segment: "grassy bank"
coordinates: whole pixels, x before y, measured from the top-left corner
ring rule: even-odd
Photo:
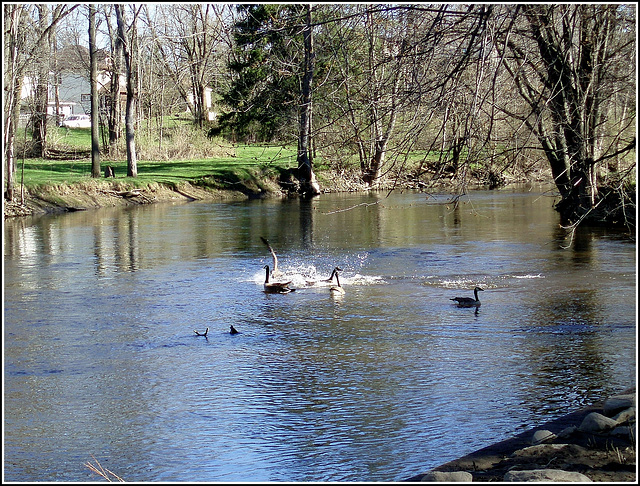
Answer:
[[[78,210],[96,207],[146,203],[182,199],[213,199],[235,197],[263,197],[269,195],[284,195],[288,190],[295,191],[295,181],[292,177],[292,170],[296,168],[296,148],[288,146],[232,144],[221,139],[210,139],[201,131],[194,130],[191,126],[174,123],[163,129],[161,137],[158,130],[141,130],[136,134],[137,166],[137,177],[127,177],[126,153],[122,141],[111,156],[101,155],[101,174],[108,167],[114,168],[115,178],[91,178],[90,133],[89,129],[71,129],[52,127],[47,134],[49,151],[47,159],[23,157],[29,152],[30,138],[28,134],[20,133],[17,149],[17,172],[15,182],[15,194],[19,194],[17,203],[5,203],[4,212],[6,217],[42,212]],[[314,170],[323,191],[352,191],[369,189],[361,182],[359,163],[346,157],[337,164],[319,158],[314,159]],[[402,168],[402,173],[411,175],[399,176],[399,169],[391,170],[379,187],[423,187],[432,182],[428,173],[420,180],[415,176],[434,154],[413,153],[405,159],[389,165]]]
[[[140,186],[155,182],[172,184],[209,177],[230,180],[248,178],[249,174],[260,173],[268,176],[295,166],[295,150],[287,147],[234,145],[218,140],[211,141],[191,130],[166,130],[162,143],[150,136],[137,146],[138,154],[138,177],[127,178],[126,152],[121,146],[113,157],[101,155],[101,172],[108,166],[113,168],[118,179],[125,178],[131,183]],[[45,185],[72,184],[84,181],[91,176],[90,141],[90,130],[57,128],[50,135],[51,158],[18,158],[18,184],[23,180],[25,187],[30,190]],[[18,157],[22,151],[17,150]]]
[[[29,152],[30,138],[23,133],[17,148],[17,169],[15,183],[17,203],[4,203],[4,217],[25,215],[34,213],[76,210],[97,207],[137,204],[182,199],[192,200],[261,195],[279,191],[277,180],[295,166],[295,150],[286,147],[234,145],[218,140],[210,140],[189,127],[176,125],[165,130],[161,141],[151,133],[140,133],[141,142],[138,147],[137,177],[128,177],[125,148],[120,146],[112,157],[101,155],[101,175],[108,166],[114,169],[115,177],[91,178],[90,130],[51,127],[48,136],[49,155],[46,159],[20,157]]]
[[[102,173],[107,166],[113,167],[116,178],[138,186],[143,186],[153,182],[171,184],[207,178],[216,178],[220,180],[246,179],[257,173],[268,177],[295,166],[295,154],[292,150],[280,147],[260,147],[240,146],[233,149],[232,155],[223,157],[214,157],[209,159],[152,161],[148,160],[140,160],[137,164],[138,175],[134,178],[127,176],[127,161],[101,160]],[[72,184],[82,182],[91,176],[91,159],[83,158],[78,160],[60,160],[28,159],[24,160],[24,172],[22,170],[22,161],[18,162],[18,176],[21,180],[24,174],[24,186],[29,190],[47,185]]]
[[[101,163],[102,170],[108,166],[113,167],[115,178],[91,178],[91,163],[89,159],[65,160],[26,159],[23,166],[19,163],[18,178],[16,182],[17,194],[21,193],[20,183],[23,182],[24,204],[5,204],[5,217],[41,212],[77,210],[98,207],[148,203],[182,199],[192,200],[258,196],[278,192],[280,188],[277,182],[282,173],[295,166],[291,151],[280,147],[236,147],[233,155],[208,159],[166,161],[138,161],[138,177],[127,177],[127,162],[106,160]]]

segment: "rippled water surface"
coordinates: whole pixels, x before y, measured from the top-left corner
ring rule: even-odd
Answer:
[[[47,480],[82,481],[99,479],[83,465],[93,458],[128,481],[400,481],[636,384],[636,245],[616,231],[580,230],[570,240],[559,226],[552,199],[537,190],[474,191],[453,204],[445,194],[323,195],[310,202],[269,200],[225,203],[162,204],[129,209],[104,209],[4,223],[4,480],[29,482]],[[259,236],[267,237],[278,254],[278,267],[289,275],[297,291],[283,296],[263,293],[264,264],[274,265]],[[333,297],[326,282],[310,286],[307,281],[327,278],[337,264],[345,296]],[[456,307],[450,297],[472,296],[475,285],[482,287],[480,309]],[[241,333],[229,334],[231,323]]]

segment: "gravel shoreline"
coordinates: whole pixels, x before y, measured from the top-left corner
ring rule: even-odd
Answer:
[[[635,387],[616,395],[506,440],[489,446],[405,480],[405,482],[531,482],[535,481],[556,482],[637,482],[637,442],[635,410],[636,406],[636,392]]]

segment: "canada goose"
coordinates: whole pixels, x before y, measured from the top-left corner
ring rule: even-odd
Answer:
[[[329,278],[317,280],[306,280],[306,285],[311,286],[318,284],[322,282],[332,282],[337,271],[341,271],[343,270],[339,267],[335,267],[332,272]]]
[[[293,291],[296,289],[288,288],[292,281],[286,282],[269,282],[270,269],[268,265],[263,266],[266,270],[266,275],[264,285],[264,291],[268,293],[288,293]]]
[[[331,283],[333,281],[334,277],[338,271],[342,271],[343,270],[339,267],[335,267],[332,271],[332,272],[329,278],[317,280],[306,280],[306,284],[311,286],[323,282],[327,282]]]
[[[337,278],[337,272],[342,270],[341,268],[336,266],[333,270],[330,277],[324,281],[330,282],[333,280],[334,276]]]
[[[233,325],[230,325],[230,334],[232,335],[237,334],[239,333]]]
[[[332,279],[334,275],[336,280],[336,285],[331,286],[329,291],[333,294],[344,294],[345,292],[339,281],[338,271],[341,269],[337,267],[333,270],[332,275]]]
[[[275,252],[268,241],[268,240],[261,236],[260,238],[265,245],[266,245],[270,252],[272,256],[273,260],[273,268],[271,272],[272,277],[276,278],[283,275],[283,273],[282,272],[278,270],[278,260]]]
[[[483,291],[483,289],[479,287],[475,287],[474,292],[475,299],[467,297],[458,297],[449,299],[457,302],[459,306],[467,306],[465,307],[477,306],[475,307],[482,305],[478,297],[478,291]]]

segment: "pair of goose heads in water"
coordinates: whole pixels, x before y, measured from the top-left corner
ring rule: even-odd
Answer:
[[[296,290],[290,287],[291,281],[285,282],[270,282],[270,268],[268,264],[263,267],[266,271],[264,286],[264,291],[268,293],[288,293]],[[342,270],[340,267],[335,267],[332,272],[331,276],[328,279],[320,280],[326,282],[332,282],[335,276],[336,284],[330,287],[330,292],[334,294],[344,294],[345,292],[340,284],[338,272]],[[316,282],[308,282],[312,284]]]

